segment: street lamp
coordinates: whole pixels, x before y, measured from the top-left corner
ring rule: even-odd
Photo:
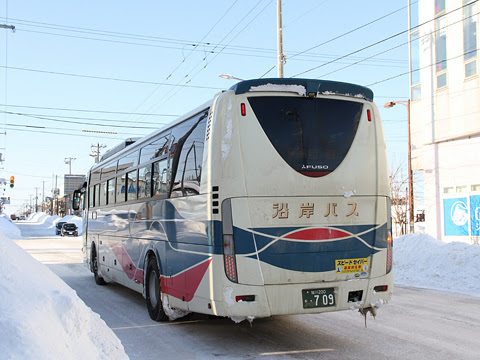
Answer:
[[[385,103],[384,106],[386,108],[391,108],[397,104],[401,104],[407,107],[407,113],[408,135],[408,165],[409,187],[409,210],[410,214],[409,218],[410,224],[410,233],[414,233],[414,206],[413,183],[413,178],[411,156],[411,133],[410,128],[411,130],[410,121],[410,100],[403,101],[393,101]]]
[[[218,76],[225,79],[234,80],[244,81],[244,79],[238,78],[233,76],[229,74],[221,74]]]

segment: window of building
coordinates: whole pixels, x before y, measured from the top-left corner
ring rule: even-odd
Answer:
[[[471,186],[471,191],[480,191],[480,184],[476,184],[474,185]]]
[[[445,0],[435,0],[435,17],[444,11],[445,11]]]
[[[476,62],[477,54],[477,20],[476,22],[477,14],[477,2],[474,0],[463,0],[463,5],[465,5],[463,9],[463,14],[464,44],[465,77],[469,77],[477,74],[477,60]]]
[[[454,187],[445,187],[444,189],[444,193],[446,194],[450,194],[455,192],[454,189],[455,191]]]
[[[412,101],[419,100],[421,97],[420,72],[420,49],[419,30],[418,30],[410,34],[410,47],[411,75],[410,79],[411,83],[411,97]]]
[[[456,188],[456,192],[459,193],[463,193],[467,192],[467,186],[465,185],[463,186],[457,186]]]
[[[446,35],[446,27],[447,23],[445,14],[442,14],[435,19],[435,41],[436,61],[437,85],[437,89],[447,86],[447,78],[446,74],[447,66],[447,58]]]
[[[413,31],[417,30],[413,28],[419,25],[419,11],[418,0],[411,0],[409,1],[410,3],[410,29]]]

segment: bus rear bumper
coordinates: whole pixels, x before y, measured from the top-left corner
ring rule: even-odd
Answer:
[[[309,314],[347,310],[378,308],[391,299],[393,292],[393,275],[388,275],[371,279],[358,279],[347,281],[298,284],[289,284],[257,286],[237,285],[230,287],[224,285],[224,301],[216,301],[215,312],[218,316],[237,317],[268,317],[274,315]]]

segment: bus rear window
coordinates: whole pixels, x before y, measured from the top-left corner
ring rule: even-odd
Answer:
[[[311,177],[318,177],[326,175],[336,169],[343,160],[349,150],[355,136],[362,113],[363,104],[358,102],[323,98],[273,97],[249,97],[249,102],[258,120],[270,141],[276,150],[289,165],[298,172]]]

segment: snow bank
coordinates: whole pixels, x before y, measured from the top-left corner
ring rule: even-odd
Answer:
[[[20,230],[18,228],[13,222],[7,215],[2,213],[1,215],[0,213],[0,236],[4,235],[6,237],[12,239],[18,239],[22,238]]]
[[[444,243],[425,234],[411,234],[394,239],[394,275],[395,283],[410,286],[458,292],[476,296],[480,296],[480,282],[478,276],[480,265],[480,246],[466,244],[458,242]]]
[[[75,292],[45,266],[34,259],[0,232],[0,304],[0,353],[4,359],[83,359],[128,359],[121,342],[103,320],[80,300]]]

